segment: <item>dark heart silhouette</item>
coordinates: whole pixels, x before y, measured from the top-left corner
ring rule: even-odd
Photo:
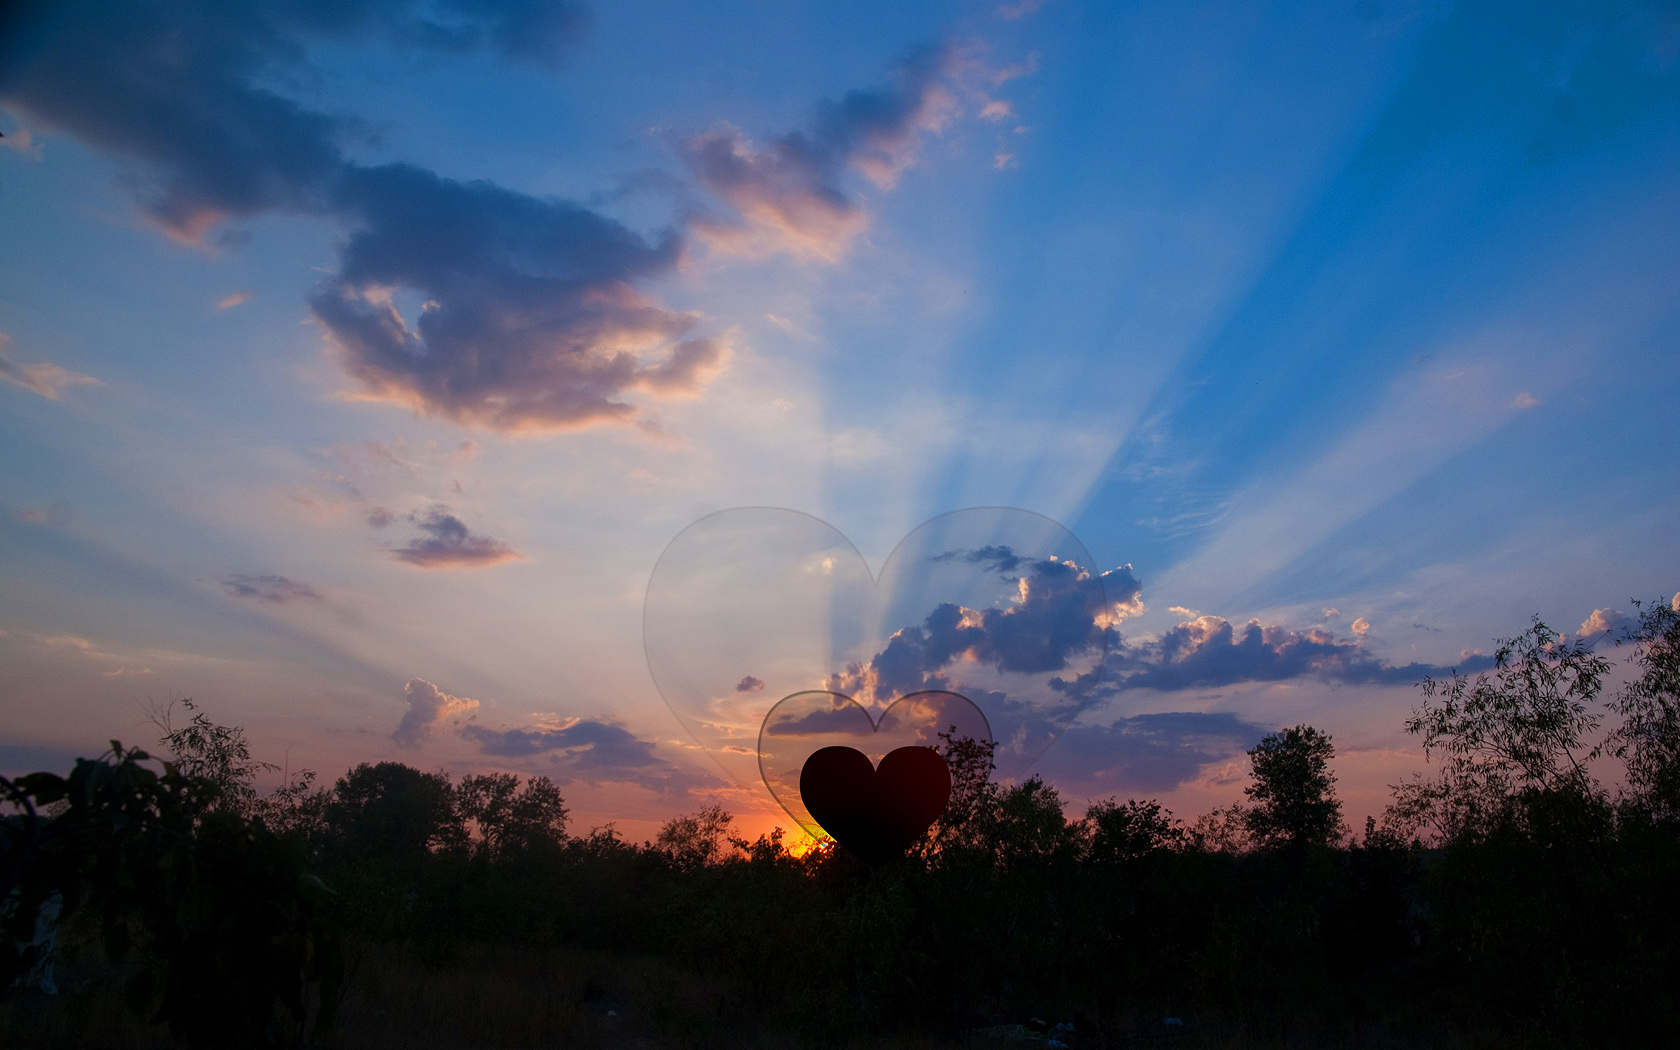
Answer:
[[[808,812],[835,841],[873,867],[902,854],[942,814],[950,798],[951,778],[946,761],[933,749],[920,746],[901,747],[886,754],[877,769],[862,752],[847,746],[828,746],[815,751],[805,762],[800,774],[800,795]]]

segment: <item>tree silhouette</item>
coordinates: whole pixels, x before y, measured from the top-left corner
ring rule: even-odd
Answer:
[[[455,805],[454,791],[445,775],[426,774],[400,763],[386,761],[371,765],[363,762],[338,781],[327,809],[327,822],[335,833],[335,846],[346,854],[391,860],[418,861],[433,849],[464,845],[466,832]]]
[[[1620,642],[1635,646],[1635,660],[1642,673],[1626,684],[1611,706],[1625,721],[1611,736],[1614,753],[1626,763],[1628,785],[1633,801],[1660,820],[1680,820],[1680,611],[1673,602],[1635,603],[1640,612],[1639,626]]]
[[[476,848],[483,856],[494,857],[541,848],[557,849],[564,843],[567,814],[560,792],[547,777],[531,777],[521,787],[515,774],[494,773],[466,776],[455,786],[455,798],[459,819],[472,822],[477,832]]]
[[[1301,725],[1267,735],[1248,754],[1252,762],[1254,783],[1244,789],[1253,804],[1244,816],[1249,832],[1262,845],[1288,844],[1298,846],[1332,844],[1342,832],[1340,803],[1334,793],[1335,778],[1328,766],[1335,753],[1329,736],[1308,725]]]
[[[712,863],[721,857],[726,843],[728,826],[734,818],[715,803],[694,813],[675,817],[663,825],[657,837],[657,846],[666,856],[674,867],[682,871],[693,871]]]
[[[1509,821],[1529,819],[1539,806],[1553,811],[1593,803],[1602,795],[1586,764],[1600,752],[1583,740],[1600,726],[1596,701],[1610,664],[1583,641],[1567,642],[1536,616],[1527,632],[1498,643],[1494,671],[1470,677],[1455,674],[1445,681],[1426,679],[1420,686],[1425,700],[1404,725],[1408,732],[1422,737],[1425,755],[1445,754],[1445,766],[1434,779],[1419,777],[1397,787],[1387,820],[1412,835],[1429,826],[1444,841],[1468,834],[1485,835]]]
[[[62,898],[66,920],[96,922],[106,959],[124,969],[123,996],[136,1013],[167,1023],[174,1036],[194,1047],[273,1046],[282,1035],[273,1022],[282,1009],[304,1030],[324,1031],[335,1009],[343,973],[339,937],[332,915],[335,894],[304,866],[302,849],[218,802],[222,788],[209,778],[184,776],[171,761],[160,774],[147,767],[148,754],[113,742],[111,751],[97,759],[80,759],[67,778],[41,772],[17,778],[12,795],[35,811],[54,811],[23,862],[0,936],[0,991],[28,969],[37,915],[55,893]],[[0,859],[8,860],[17,847],[8,818]]]

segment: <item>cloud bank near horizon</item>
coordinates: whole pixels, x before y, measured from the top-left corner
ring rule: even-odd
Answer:
[[[1371,625],[1362,617],[1354,622],[1352,638],[1342,638],[1317,625],[1300,630],[1252,619],[1239,628],[1220,616],[1196,614],[1157,636],[1127,640],[1118,625],[1143,611],[1143,587],[1129,564],[1095,576],[1067,561],[1023,559],[1007,546],[940,555],[986,565],[1016,583],[1017,598],[1005,607],[977,610],[943,602],[919,623],[899,629],[869,661],[830,677],[829,689],[883,699],[919,690],[954,688],[950,670],[963,664],[988,665],[1000,672],[1047,674],[1072,668],[1072,657],[1101,650],[1107,654],[1100,671],[1050,679],[1051,688],[1070,696],[1099,699],[1134,689],[1168,692],[1309,677],[1347,684],[1405,684],[1458,671],[1469,674],[1492,666],[1491,657],[1466,651],[1454,667],[1422,663],[1395,664],[1373,652],[1366,644]]]

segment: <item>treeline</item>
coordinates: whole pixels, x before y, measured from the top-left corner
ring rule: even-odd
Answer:
[[[1636,674],[1625,689],[1603,696],[1608,660],[1580,641],[1565,642],[1541,623],[1499,647],[1493,672],[1428,682],[1409,725],[1432,757],[1436,773],[1398,785],[1389,810],[1354,834],[1341,822],[1330,737],[1307,725],[1279,731],[1255,746],[1245,803],[1185,824],[1153,801],[1103,801],[1073,819],[1050,784],[993,784],[986,745],[946,740],[955,791],[944,816],[906,858],[872,870],[829,848],[791,855],[777,832],[750,842],[730,834],[731,817],[716,806],[669,821],[651,843],[628,843],[609,827],[575,835],[559,791],[546,779],[497,774],[451,779],[393,763],[360,766],[324,789],[304,780],[264,797],[250,787],[258,771],[240,734],[202,716],[164,734],[172,759],[156,774],[121,747],[61,779],[40,773],[9,786],[18,809],[7,821],[8,980],[27,969],[38,904],[59,891],[67,914],[95,915],[114,960],[134,955],[133,1002],[197,1045],[263,1044],[329,1020],[344,986],[343,945],[392,944],[435,967],[463,966],[476,944],[608,950],[660,957],[729,988],[710,1021],[671,1020],[663,1033],[680,1043],[713,1044],[780,1032],[822,1046],[893,1033],[950,1039],[1020,1022],[1069,1044],[1120,1045],[1171,1016],[1263,1041],[1666,1046],[1680,1022],[1680,611],[1652,603],[1629,636]]]

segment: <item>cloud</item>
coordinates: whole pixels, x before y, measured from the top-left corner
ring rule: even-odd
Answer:
[[[397,560],[424,568],[481,567],[512,560],[523,560],[523,556],[500,540],[473,534],[459,518],[440,507],[433,509],[423,517],[412,514],[408,517],[426,536],[412,540],[406,546],[389,549]]]
[[[810,710],[794,719],[779,718],[768,726],[765,735],[773,737],[797,737],[835,735],[870,737],[874,732],[868,717],[859,718],[856,710],[843,701],[830,707]]]
[[[996,8],[997,17],[1007,20],[1018,20],[1036,13],[1043,7],[1047,0],[1018,0],[1014,3],[999,4]]]
[[[1308,677],[1353,684],[1406,684],[1450,673],[1454,668],[1422,663],[1392,664],[1363,645],[1370,626],[1363,617],[1353,622],[1354,639],[1342,639],[1319,627],[1298,631],[1253,620],[1239,628],[1217,615],[1192,615],[1157,638],[1128,642],[1117,629],[1126,617],[1143,612],[1142,586],[1129,564],[1101,575],[1099,588],[1089,573],[1068,561],[1024,559],[1005,546],[946,552],[933,560],[985,565],[1017,584],[1018,598],[1006,606],[974,611],[949,602],[937,606],[920,624],[897,631],[871,660],[829,677],[826,688],[865,700],[882,700],[923,689],[953,689],[949,669],[966,660],[1003,672],[1048,675],[1047,687],[1070,700],[1088,696],[1098,699],[1132,689],[1175,691]],[[1039,714],[998,692],[988,713],[1002,739],[1012,718],[1034,724]],[[1066,677],[1056,673],[1073,665],[1073,657],[1104,652],[1102,668]],[[1469,674],[1492,666],[1491,657],[1467,651],[1456,669]]]
[[[766,683],[761,679],[751,675],[746,675],[735,687],[735,691],[739,693],[754,692],[760,691],[764,688]]]
[[[1169,691],[1308,677],[1358,684],[1402,684],[1448,673],[1453,669],[1418,663],[1396,666],[1368,651],[1360,641],[1339,639],[1318,627],[1301,632],[1252,620],[1239,629],[1221,617],[1204,615],[1177,625],[1156,640],[1111,646],[1108,667],[1110,681],[1104,687],[1107,692],[1142,688]],[[1491,666],[1490,658],[1469,653],[1458,669],[1469,673]]]
[[[1074,726],[1066,730],[1041,764],[1063,790],[1089,797],[1111,794],[1142,794],[1164,792],[1197,778],[1205,765],[1240,755],[1271,730],[1229,713],[1166,712],[1121,718],[1106,726]]]
[[[330,333],[348,373],[360,381],[364,398],[402,403],[421,413],[509,432],[555,431],[636,419],[639,410],[625,398],[636,391],[652,396],[690,395],[701,389],[728,357],[724,341],[693,335],[699,316],[670,311],[634,288],[635,281],[665,274],[675,266],[682,242],[675,232],[652,244],[611,219],[566,201],[538,199],[483,182],[459,183],[408,164],[349,170],[339,184],[339,197],[362,221],[341,252],[341,269],[309,299],[312,311]],[[398,288],[419,292],[425,304],[413,319],[401,315],[391,295]]]
[[[1530,393],[1525,391],[1516,395],[1511,402],[1511,407],[1521,410],[1529,409],[1542,403]]]
[[[676,149],[698,183],[734,211],[732,217],[697,216],[692,223],[697,234],[714,247],[753,255],[780,251],[834,262],[867,223],[866,211],[846,185],[848,173],[859,172],[879,189],[892,188],[900,174],[914,163],[922,133],[940,131],[956,108],[945,79],[955,61],[950,51],[930,49],[917,53],[894,69],[891,84],[871,90],[848,92],[840,101],[823,101],[810,127],[777,135],[758,145],[734,125],[723,124],[679,141]]]
[[[1580,626],[1577,633],[1580,640],[1619,632],[1637,627],[1637,621],[1624,612],[1607,608],[1594,610]]]
[[[26,507],[13,510],[12,515],[19,522],[35,525],[49,525],[62,528],[69,524],[73,516],[72,506],[68,501],[60,499],[54,501],[44,508]]]
[[[420,678],[413,678],[404,685],[404,692],[408,707],[396,730],[391,735],[391,739],[406,747],[417,748],[430,735],[432,727],[445,720],[476,713],[480,706],[478,700],[456,697],[442,692],[432,683]]]
[[[1103,649],[1108,643],[1107,627],[1128,609],[1137,608],[1141,590],[1128,565],[1096,577],[1070,561],[1024,559],[1007,546],[990,546],[978,549],[946,552],[930,560],[984,565],[1017,584],[1017,599],[1006,606],[976,610],[941,602],[920,624],[898,630],[868,663],[830,677],[830,690],[882,700],[921,690],[952,687],[943,671],[958,660],[970,660],[1008,673],[1041,674],[1065,670],[1071,657]],[[1118,601],[1109,602],[1107,587],[1112,582]]]
[[[12,149],[33,159],[38,160],[42,157],[39,145],[33,145],[33,136],[27,128],[20,127],[0,138],[0,146]]]
[[[80,5],[17,6],[0,32],[0,101],[128,163],[143,213],[170,237],[200,245],[225,224],[273,213],[329,219],[350,232],[337,265],[309,300],[361,398],[398,403],[423,414],[508,432],[554,431],[607,423],[644,422],[638,400],[698,392],[728,356],[722,341],[696,334],[699,316],[667,309],[634,285],[672,272],[681,254],[682,234],[673,231],[649,240],[595,211],[569,201],[531,196],[485,182],[448,179],[411,164],[360,165],[345,157],[344,146],[369,137],[353,117],[312,110],[267,86],[297,74],[314,42],[383,43],[407,50],[457,55],[488,51],[508,61],[554,67],[587,27],[587,14],[577,3],[518,0],[352,0],[346,3],[108,0]],[[73,374],[17,372],[3,374],[45,394]],[[392,296],[399,291],[416,293],[426,305],[413,318],[401,315]]]
[[[239,306],[249,301],[253,294],[249,291],[240,291],[228,295],[216,303],[219,310],[224,310]]]
[[[221,581],[228,594],[234,597],[255,599],[281,604],[297,600],[321,601],[323,597],[307,585],[279,575],[266,575],[254,576],[235,573]]]
[[[24,365],[13,361],[5,351],[11,340],[6,334],[0,332],[0,378],[51,400],[59,399],[62,387],[77,385],[102,385],[99,379],[92,376],[67,370],[55,364],[44,362]]]
[[[461,735],[477,745],[482,754],[505,758],[519,758],[548,753],[563,774],[555,779],[562,785],[576,779],[592,783],[612,782],[629,783],[660,792],[684,790],[704,782],[696,775],[656,756],[653,743],[641,739],[620,725],[593,720],[571,719],[556,727],[515,728],[496,730],[472,724],[462,726]]]

